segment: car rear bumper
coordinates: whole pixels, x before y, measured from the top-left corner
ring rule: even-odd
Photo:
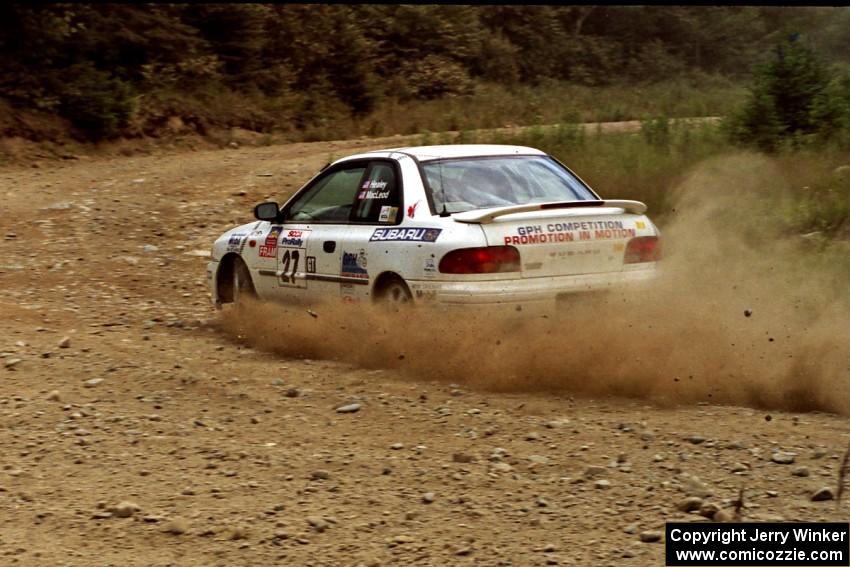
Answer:
[[[437,303],[460,305],[480,305],[509,304],[513,306],[522,304],[551,303],[565,294],[610,290],[654,279],[657,274],[655,263],[626,266],[624,271],[577,275],[503,280],[462,282],[458,281],[444,282],[429,280],[408,282],[416,300],[431,300]]]

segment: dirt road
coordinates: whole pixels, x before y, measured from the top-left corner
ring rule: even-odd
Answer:
[[[398,138],[49,163],[0,170],[2,257],[0,261],[0,438],[0,564],[5,565],[498,565],[663,565],[663,542],[652,542],[665,521],[705,519],[715,506],[730,515],[740,487],[745,489],[743,517],[758,520],[847,520],[848,504],[811,500],[814,490],[835,486],[837,469],[850,437],[850,422],[844,417],[816,413],[799,415],[711,405],[659,408],[648,402],[523,392],[505,394],[466,387],[462,374],[452,381],[417,380],[394,371],[368,370],[334,361],[288,359],[251,349],[221,329],[204,285],[205,251],[224,229],[249,220],[253,203],[292,191],[328,160],[363,148],[399,145]],[[358,403],[359,411],[339,414],[335,408]]]

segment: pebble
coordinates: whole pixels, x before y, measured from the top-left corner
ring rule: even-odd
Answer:
[[[353,413],[357,412],[361,409],[361,405],[357,403],[352,403],[354,404],[349,404],[341,406],[336,408],[336,413]]]
[[[6,360],[4,363],[4,367],[10,370],[14,370],[22,361],[22,359],[18,358],[13,358]]]
[[[403,443],[397,442],[395,443],[393,443],[390,447],[390,449],[395,450],[400,450],[404,448],[404,447]]]
[[[491,465],[491,469],[498,472],[510,472],[514,469],[510,464],[503,462],[498,462]]]
[[[176,517],[169,520],[163,527],[163,531],[174,535],[178,535],[185,534],[188,530],[188,522],[184,518]]]
[[[71,341],[70,337],[66,336],[65,336],[57,344],[58,348],[69,348],[71,343]]]
[[[699,510],[703,504],[703,499],[699,497],[695,496],[691,496],[685,498],[681,500],[676,504],[676,508],[681,511],[687,513],[695,510]]]
[[[311,479],[316,480],[325,480],[330,477],[330,473],[325,470],[316,470],[311,473]]]
[[[825,486],[817,490],[812,494],[811,499],[813,501],[824,501],[833,500],[835,496],[833,489],[829,486]]]
[[[295,387],[287,389],[287,390],[284,395],[289,398],[294,398],[299,397],[301,393],[299,389]]]
[[[644,543],[648,543],[659,542],[662,536],[660,531],[650,530],[652,531],[645,531],[640,533],[639,536],[640,541]]]
[[[59,391],[57,390],[53,390],[47,394],[46,399],[49,401],[61,401],[61,396]]]
[[[790,464],[794,463],[795,459],[795,455],[792,453],[778,451],[773,453],[771,457],[771,461],[778,464]]]
[[[714,522],[726,523],[724,522],[731,522],[735,519],[732,513],[726,510],[720,509],[711,517]]]
[[[705,502],[700,506],[699,513],[702,516],[711,519],[713,519],[715,515],[720,509],[718,505],[712,502]]]
[[[130,517],[136,512],[140,510],[139,506],[133,502],[129,501],[122,501],[116,505],[108,508],[108,511],[112,513],[115,517],[124,518]]]
[[[460,463],[470,463],[475,462],[476,458],[472,455],[463,453],[454,453],[452,457],[453,462]]]
[[[308,516],[306,519],[309,525],[316,531],[320,533],[325,531],[329,526],[328,522],[322,518],[318,516]]]
[[[794,469],[791,474],[797,477],[810,477],[810,470],[806,466],[801,466]]]
[[[701,444],[705,442],[707,438],[697,435],[691,435],[686,438],[687,441],[693,444]]]
[[[607,489],[611,487],[611,485],[610,481],[606,480],[602,479],[604,480],[597,480],[594,485],[596,489]]]
[[[432,492],[427,492],[422,495],[422,502],[426,504],[429,504],[434,502],[435,498],[435,494]]]
[[[540,455],[529,455],[528,459],[532,465],[547,465],[550,463],[550,459],[548,457]]]
[[[231,527],[229,531],[229,539],[233,541],[241,540],[246,539],[248,535],[247,530],[244,526],[237,525]]]
[[[598,475],[603,473],[606,471],[605,467],[600,466],[596,465],[591,465],[585,469],[584,474],[585,478],[591,478]]]
[[[104,381],[104,379],[100,378],[94,378],[88,380],[84,382],[84,387],[88,388],[92,388],[95,387]]]

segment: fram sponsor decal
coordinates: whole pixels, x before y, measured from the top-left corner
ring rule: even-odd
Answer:
[[[258,253],[259,257],[268,258],[276,258],[277,246],[260,245]]]
[[[380,228],[375,230],[370,238],[370,241],[412,241],[435,242],[438,238],[443,229],[424,228],[398,228],[386,229]]]
[[[541,244],[580,241],[621,239],[630,238],[636,236],[636,229],[623,226],[623,221],[584,221],[578,222],[550,223],[546,225],[539,225],[521,226],[517,228],[517,234],[504,236],[504,244],[511,245]]]

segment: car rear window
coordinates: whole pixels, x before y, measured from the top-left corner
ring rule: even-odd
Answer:
[[[436,211],[453,213],[492,207],[506,206],[539,202],[595,200],[596,196],[577,178],[557,162],[548,156],[500,156],[489,157],[437,160],[423,163],[423,168]]]

